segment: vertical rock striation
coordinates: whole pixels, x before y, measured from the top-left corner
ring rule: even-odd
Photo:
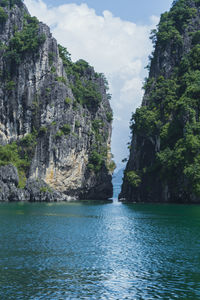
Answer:
[[[133,114],[131,127],[132,133],[130,156],[126,167],[120,199],[123,201],[138,202],[176,202],[180,203],[187,202],[200,202],[200,118],[200,23],[200,0],[178,0],[173,2],[171,10],[162,15],[157,30],[153,30],[151,36],[154,46],[154,50],[150,60],[149,71],[149,75],[144,87],[145,93],[141,107],[137,109],[135,114]]]
[[[93,68],[83,60],[73,63],[67,50],[58,44],[51,34],[49,27],[30,16],[21,0],[2,0],[0,4],[0,143],[0,166],[11,164],[18,168],[19,182],[17,186],[23,189],[30,195],[30,181],[42,182],[53,191],[60,193],[60,199],[107,199],[112,197],[112,186],[111,179],[113,164],[111,160],[110,148],[112,124],[112,112],[109,102],[110,96],[107,92],[107,82],[103,74],[96,73]],[[42,188],[43,193],[46,188]]]

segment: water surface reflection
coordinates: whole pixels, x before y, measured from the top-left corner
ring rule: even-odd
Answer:
[[[74,203],[58,204],[18,204],[0,204],[0,299],[149,299],[200,299],[200,206],[154,205],[124,205],[119,203],[109,204]]]

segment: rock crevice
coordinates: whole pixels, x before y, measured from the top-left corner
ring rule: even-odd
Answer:
[[[6,17],[0,20],[0,152],[0,166],[13,164],[16,168],[19,175],[19,184],[21,188],[16,193],[24,193],[26,198],[34,199],[33,194],[28,187],[26,181],[42,182],[48,184],[49,188],[63,195],[60,199],[107,199],[112,197],[112,174],[110,156],[110,148],[112,125],[112,112],[109,102],[109,95],[107,91],[107,83],[104,75],[96,73],[88,63],[82,60],[75,63],[71,61],[69,54],[66,49],[59,45],[51,35],[49,27],[30,16],[24,4],[20,1],[15,0],[10,4],[0,4],[0,7]],[[2,201],[8,199],[3,191]],[[2,192],[7,184],[2,183]],[[50,192],[48,197],[51,202]],[[5,156],[6,152],[11,154]]]

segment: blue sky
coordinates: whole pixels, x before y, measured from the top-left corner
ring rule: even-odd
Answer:
[[[139,23],[143,23],[147,24],[149,21],[149,16],[154,15],[159,15],[170,8],[172,0],[84,0],[86,1],[78,0],[71,1],[69,0],[45,0],[44,2],[52,6],[56,6],[64,4],[75,3],[79,5],[82,3],[87,3],[88,6],[94,8],[97,14],[102,14],[103,10],[108,10],[112,12],[116,17],[119,17],[125,20],[131,21]]]
[[[112,145],[112,153],[117,164],[120,165],[122,159],[128,156],[127,144],[130,140],[129,121],[133,112],[141,105],[143,94],[142,87],[144,79],[148,74],[144,68],[148,62],[148,57],[152,51],[152,47],[149,37],[150,31],[155,28],[159,21],[160,14],[164,12],[170,8],[172,0],[87,0],[83,1],[79,0],[24,0],[31,14],[36,16],[42,21],[50,26],[54,37],[72,54],[72,59],[75,61],[81,58],[93,65],[96,71],[104,73],[108,79],[112,96],[111,104],[114,114]]]

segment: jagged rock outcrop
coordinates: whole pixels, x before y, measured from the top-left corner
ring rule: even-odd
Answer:
[[[45,182],[51,190],[62,194],[59,199],[107,199],[112,197],[112,185],[111,180],[112,166],[110,150],[112,113],[109,102],[109,94],[107,94],[107,83],[103,74],[98,74],[87,62],[80,60],[74,64],[71,60],[70,56],[66,49],[58,45],[56,41],[51,35],[49,27],[30,16],[21,0],[2,0],[0,4],[0,143],[0,165],[11,164],[17,167],[19,178],[19,187],[26,190],[33,201],[34,197],[26,184],[27,179],[37,182]],[[53,200],[49,195],[49,201]],[[25,192],[20,190],[19,193]],[[44,200],[48,200],[46,196]]]
[[[126,168],[121,193],[119,197],[122,201],[139,202],[162,202],[195,203],[200,202],[200,121],[200,108],[199,104],[200,98],[200,0],[178,0],[173,2],[170,12],[162,14],[157,30],[152,31],[152,38],[154,45],[154,51],[152,55],[149,67],[149,76],[145,84],[145,93],[141,108],[138,108],[132,118],[132,139],[130,147],[130,156]]]
[[[57,192],[50,188],[43,180],[39,179],[28,179],[26,185],[23,189],[18,187],[19,183],[19,178],[17,168],[12,165],[8,165],[0,167],[0,201],[14,202],[17,201],[23,201],[40,202],[45,201],[47,202],[66,201],[67,197],[62,193]]]

